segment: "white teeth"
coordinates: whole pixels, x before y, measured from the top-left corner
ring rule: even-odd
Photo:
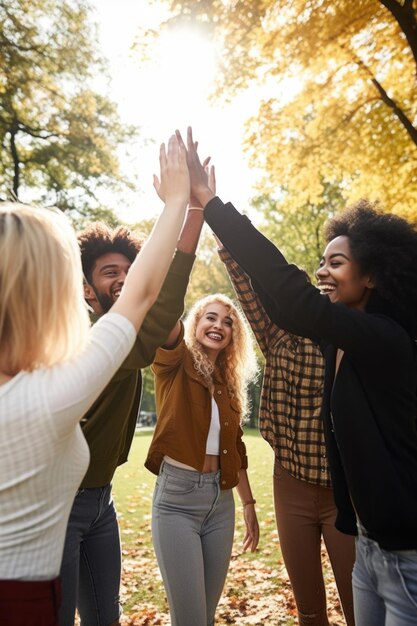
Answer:
[[[121,291],[115,291],[114,293],[113,291],[113,295],[116,299],[117,298],[120,296]]]
[[[218,340],[222,340],[222,336],[220,334],[214,333],[207,333],[207,336],[212,339]]]
[[[323,293],[328,293],[332,292],[336,289],[335,285],[327,284],[319,284],[318,286],[319,290]]]

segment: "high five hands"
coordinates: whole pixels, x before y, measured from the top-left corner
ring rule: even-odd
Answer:
[[[187,127],[187,146],[185,147],[180,131],[176,129],[176,136],[180,145],[182,145],[186,151],[187,164],[190,176],[191,194],[193,201],[203,207],[215,196],[216,186],[214,166],[207,166],[210,160],[210,156],[201,163],[197,150],[198,146],[198,142],[194,141],[191,127]]]

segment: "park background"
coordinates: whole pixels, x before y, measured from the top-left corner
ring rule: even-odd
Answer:
[[[278,243],[288,259],[307,269],[312,277],[321,253],[324,221],[362,196],[413,222],[417,222],[417,1],[413,0],[91,0],[0,0],[0,201],[12,199],[58,206],[79,230],[93,220],[106,220],[110,225],[127,224],[147,236],[162,205],[152,187],[152,174],[158,171],[158,147],[177,127],[183,132],[192,124],[202,157],[210,154],[217,170],[218,192],[222,199],[233,201],[267,236]],[[288,580],[280,558],[272,507],[272,451],[256,432],[260,379],[252,384],[252,412],[245,429],[263,538],[258,554],[242,556],[239,546],[242,525],[239,521],[231,568],[219,613],[219,624],[294,624],[295,616]],[[129,462],[117,471],[115,482],[123,538],[125,623],[146,626],[167,623],[167,608],[151,548],[149,519],[153,477],[142,467],[150,432],[136,435]],[[219,291],[232,295],[232,290],[208,229],[204,228],[187,295],[186,306],[200,296]],[[153,380],[146,369],[142,411],[154,411]],[[342,624],[331,577],[327,586],[332,623]]]

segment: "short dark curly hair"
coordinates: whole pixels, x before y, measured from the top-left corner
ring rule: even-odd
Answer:
[[[92,278],[92,274],[97,259],[105,254],[111,252],[115,252],[125,255],[132,263],[143,245],[143,238],[141,238],[124,226],[120,226],[113,229],[101,222],[94,222],[78,234],[78,240],[80,248],[82,264],[84,275],[87,281],[91,284]]]
[[[363,198],[326,223],[324,233],[327,242],[341,235],[347,236],[354,259],[358,262],[362,272],[372,277],[376,291],[383,299],[403,312],[415,333],[417,325],[417,227],[398,216],[380,211],[378,204]]]

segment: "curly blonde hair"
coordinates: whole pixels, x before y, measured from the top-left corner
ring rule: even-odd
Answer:
[[[191,353],[196,371],[205,379],[210,390],[213,391],[213,374],[215,370],[219,372],[225,382],[230,396],[236,404],[243,420],[250,408],[248,396],[248,385],[258,373],[258,369],[251,331],[245,317],[233,300],[222,294],[217,293],[205,297],[197,301],[190,310],[184,323],[185,331],[185,342]],[[225,306],[232,321],[232,337],[230,342],[220,353],[214,366],[209,359],[203,347],[196,337],[196,330],[198,323],[208,306],[213,303],[218,303]]]

